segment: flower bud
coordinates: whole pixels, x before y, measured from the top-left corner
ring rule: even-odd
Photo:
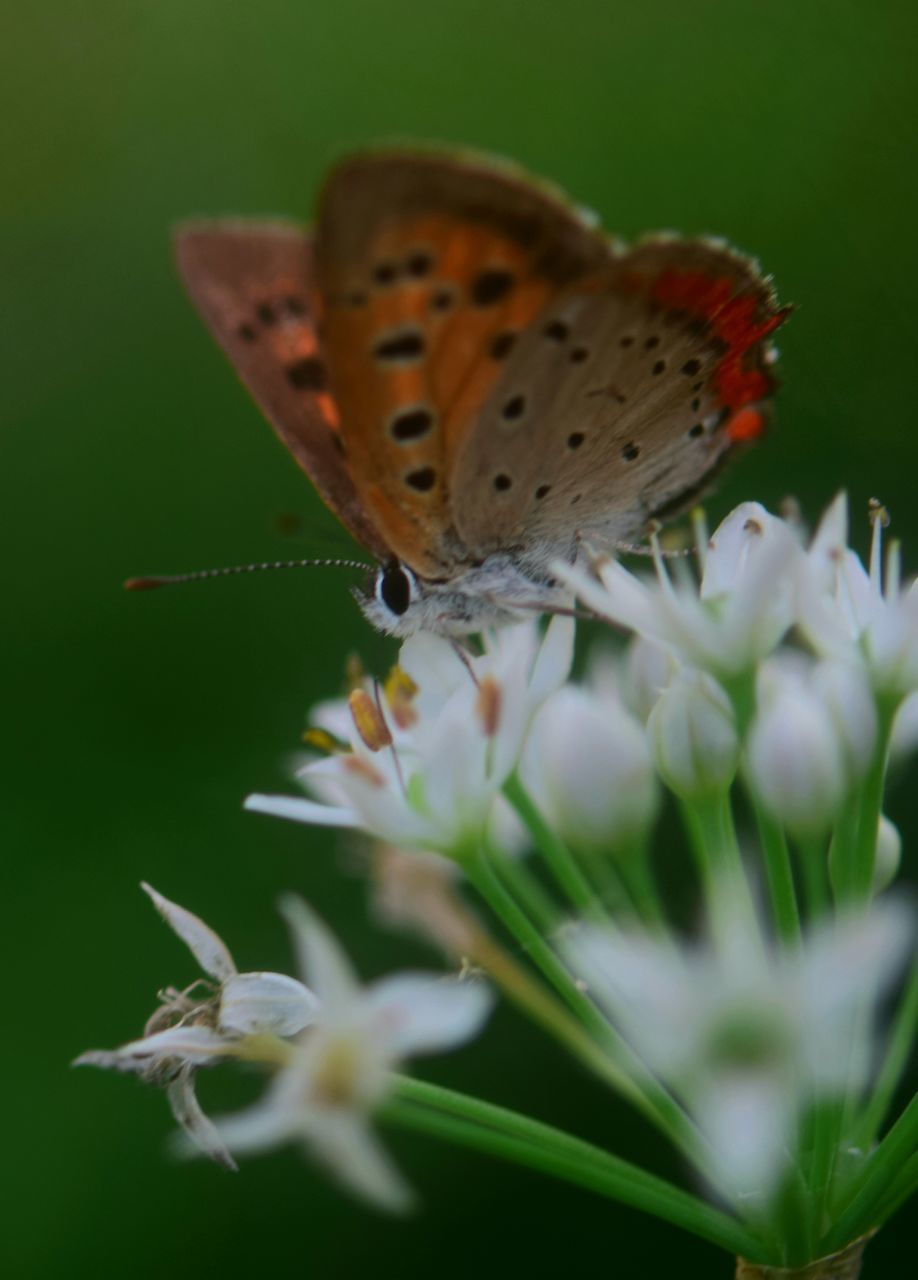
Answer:
[[[872,759],[877,733],[877,714],[874,696],[868,679],[862,667],[839,661],[823,661],[816,666],[813,675],[814,687],[825,706],[837,734],[840,747],[852,776],[857,780],[865,773]]]
[[[658,798],[657,785],[644,732],[639,724],[614,700],[602,702],[583,689],[569,686],[560,689],[544,704],[533,723],[522,765],[522,779],[545,817],[565,841],[582,848],[599,848],[624,844],[642,832],[654,819]]]
[[[640,720],[646,722],[662,691],[668,687],[678,665],[670,650],[650,640],[637,636],[630,643],[626,652],[622,686],[622,697],[628,710]]]
[[[893,822],[882,814],[879,820],[873,879],[873,893],[880,893],[889,887],[897,875],[901,861],[902,843],[901,835]]]
[[[668,688],[662,693],[650,714],[647,727],[658,770],[666,783],[677,795],[685,799],[696,798],[728,789],[735,773],[739,752],[739,741],[732,710],[726,694],[712,677],[687,668],[680,671]]]
[[[760,685],[760,709],[751,727],[747,747],[751,783],[768,811],[794,835],[806,837],[822,835],[837,812],[844,796],[846,774],[841,737],[828,708],[812,685],[795,672],[774,665],[764,670]]]

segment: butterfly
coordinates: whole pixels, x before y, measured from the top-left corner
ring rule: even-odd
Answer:
[[[177,235],[178,268],[191,297],[253,396],[327,505],[380,566],[358,601],[372,624],[400,637],[423,629],[455,637],[537,611],[563,607],[565,597],[552,577],[552,561],[577,559],[583,539],[619,545],[655,520],[689,506],[734,452],[763,432],[773,383],[771,335],[787,315],[755,263],[718,241],[655,234],[626,250],[556,190],[502,161],[420,150],[373,150],[347,158],[333,169],[321,192],[314,230],[281,221],[206,221],[185,225]]]

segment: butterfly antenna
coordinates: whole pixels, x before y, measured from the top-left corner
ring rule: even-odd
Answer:
[[[167,575],[130,578],[124,582],[124,589],[130,591],[144,591],[172,585],[271,570],[323,567],[350,568],[368,571],[372,571],[375,566],[347,559],[331,558],[329,559],[307,559],[256,563],[212,569],[176,575]]]

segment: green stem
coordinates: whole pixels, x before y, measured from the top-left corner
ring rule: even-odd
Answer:
[[[517,899],[530,918],[537,925],[543,936],[553,934],[559,926],[559,913],[554,904],[521,859],[510,856],[489,842],[486,846],[486,855],[490,865],[509,893]]]
[[[686,1156],[704,1170],[709,1164],[701,1138],[682,1109],[576,983],[549,945],[497,878],[485,857],[481,853],[475,858],[466,858],[463,864],[470,881],[567,1004],[589,1034],[576,1041],[570,1033],[565,1035],[566,1042],[582,1061],[620,1092],[648,1119],[664,1132]]]
[[[825,1252],[831,1252],[863,1234],[875,1225],[880,1207],[900,1172],[913,1155],[918,1144],[918,1095],[915,1095],[865,1165],[863,1171],[856,1183],[856,1190],[848,1205],[838,1218],[824,1241]]]
[[[603,1040],[608,1036],[609,1024],[597,1008],[578,986],[546,940],[498,877],[485,854],[480,851],[476,857],[465,859],[463,865],[471,883],[505,927],[524,949],[532,960],[581,1022],[598,1039]]]
[[[424,1082],[400,1077],[397,1084],[397,1101],[384,1108],[384,1118],[547,1173],[592,1190],[681,1227],[727,1251],[762,1261],[762,1244],[737,1221],[686,1192],[632,1164],[557,1129],[501,1107]]]
[[[776,928],[780,939],[785,946],[793,946],[799,943],[801,935],[800,917],[790,855],[782,825],[764,810],[750,788],[749,793],[753,808],[764,859],[767,883]]]
[[[853,877],[853,893],[856,900],[864,901],[869,899],[872,893],[877,837],[881,814],[887,767],[889,744],[895,712],[897,705],[886,705],[879,700],[877,741],[872,762],[860,788],[859,818],[854,856]]]
[[[828,908],[828,874],[826,850],[822,839],[800,839],[798,850],[809,918],[812,922],[825,916]]]
[[[570,851],[546,822],[528,794],[518,777],[514,775],[505,784],[504,793],[526,827],[556,882],[572,904],[586,916],[595,918],[599,914],[596,896]]]
[[[872,1145],[885,1119],[910,1057],[918,1024],[918,958],[915,959],[898,1007],[888,1039],[885,1055],[868,1104],[855,1132],[853,1145],[866,1150]]]
[[[843,1109],[841,1101],[835,1099],[817,1102],[812,1115],[813,1141],[812,1163],[809,1172],[809,1184],[811,1191],[811,1233],[814,1240],[820,1239],[826,1228],[826,1217],[836,1164],[841,1116]]]
[[[854,895],[855,867],[858,820],[860,812],[860,790],[856,789],[846,799],[834,829],[829,854],[829,875],[836,906],[852,901]]]
[[[649,850],[642,841],[638,847],[622,851],[617,863],[620,874],[642,922],[656,933],[668,934],[668,926],[651,864]]]
[[[742,920],[745,936],[751,939],[759,939],[760,933],[755,906],[744,868],[733,824],[728,794],[695,799],[682,805],[698,864],[713,934],[724,955],[731,955],[737,917]]]
[[[877,1210],[876,1217],[877,1225],[882,1225],[914,1194],[918,1191],[918,1155],[914,1155],[904,1166],[894,1180],[889,1190],[882,1200]]]

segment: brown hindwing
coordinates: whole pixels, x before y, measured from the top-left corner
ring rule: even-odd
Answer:
[[[250,392],[326,503],[348,529],[377,559],[384,560],[392,553],[363,508],[342,454],[337,407],[329,391],[327,366],[317,337],[312,245],[304,229],[284,222],[214,222],[186,224],[175,234],[178,268],[189,294]]]

